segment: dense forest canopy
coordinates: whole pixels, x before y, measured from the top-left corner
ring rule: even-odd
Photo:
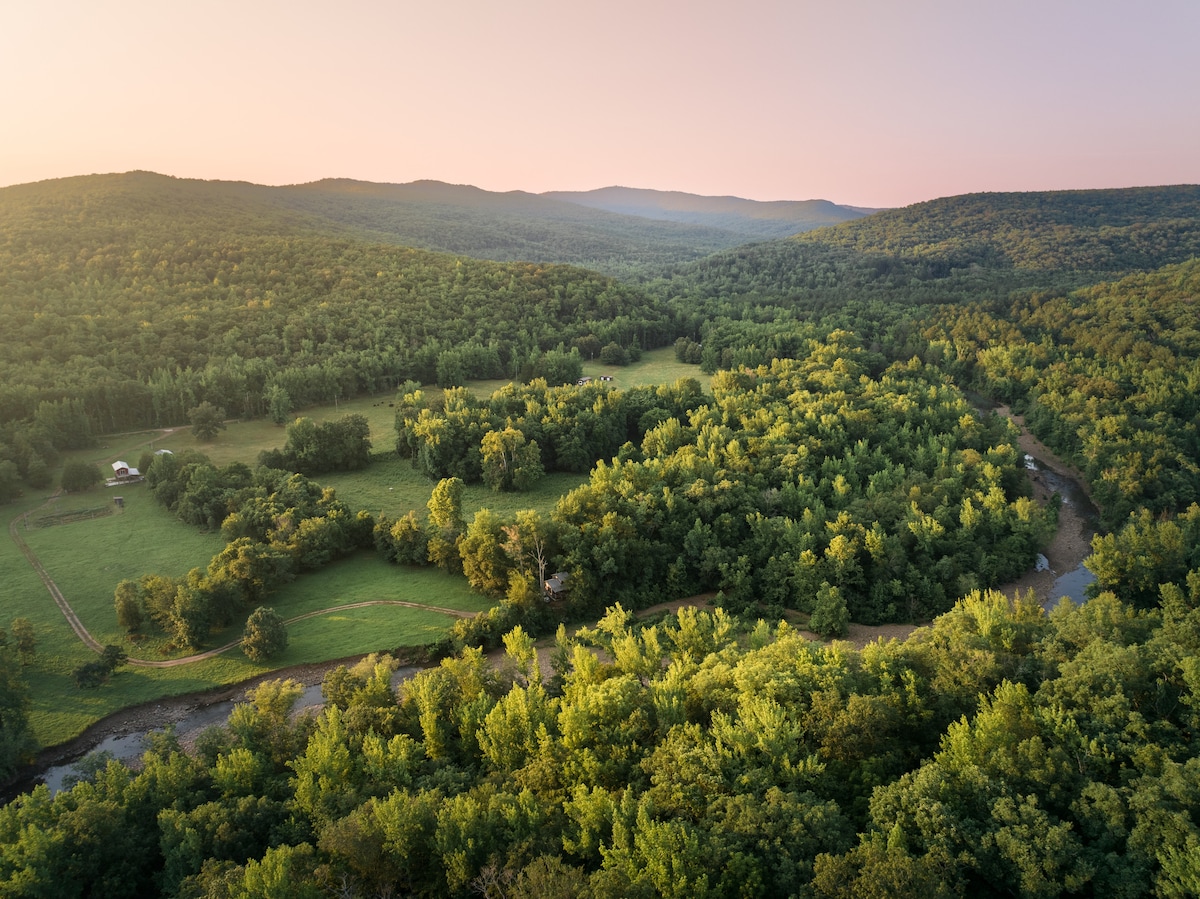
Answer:
[[[1075,461],[1085,475],[1109,525],[1116,527],[1140,506],[1159,512],[1181,509],[1200,498],[1200,340],[1196,308],[1200,295],[1200,260],[1194,260],[1062,295],[1040,294],[1015,301],[1008,310],[947,305],[930,318],[928,355],[985,393],[1024,410],[1030,427],[1046,443]]]
[[[1080,608],[1066,603],[1051,614],[993,593],[975,593],[905,642],[876,643],[859,652],[814,644],[783,623],[741,634],[729,615],[691,610],[654,622],[636,622],[619,606],[575,637],[561,630],[551,654],[552,681],[537,678],[538,650],[520,628],[507,635],[505,661],[498,669],[470,650],[391,689],[392,659],[373,657],[325,678],[326,709],[317,717],[288,715],[301,688],[293,682],[268,682],[190,754],[161,734],[136,772],[114,762],[53,798],[44,787],[0,809],[0,880],[14,895],[107,896],[346,896],[677,897],[1182,896],[1195,894],[1200,793],[1195,749],[1198,625],[1194,591],[1161,613],[1135,613],[1109,593]]]
[[[0,887],[14,895],[313,896],[1187,896],[1200,894],[1200,548],[1200,331],[1200,187],[950,197],[771,242],[703,245],[716,232],[639,223],[665,240],[613,267],[625,280],[547,262],[485,262],[497,239],[479,229],[552,201],[434,185],[386,186],[333,182],[283,189],[181,182],[140,172],[0,190],[0,488],[11,494],[44,478],[53,455],[107,429],[179,423],[201,401],[285,422],[292,408],[361,391],[396,391],[396,451],[431,481],[427,515],[358,513],[301,473],[372,465],[364,422],[293,421],[282,449],[219,469],[199,455],[147,461],[153,493],[182,520],[222,532],[225,549],[185,577],[122,582],[116,605],[196,647],[289,579],[371,546],[391,562],[459,572],[497,605],[451,629],[444,660],[393,690],[386,656],[329,674],[319,715],[290,717],[297,685],[271,681],[190,751],[161,734],[137,771],[114,763],[54,797],[42,788],[0,809]],[[1089,560],[1092,600],[1044,611],[1033,598],[990,590],[1027,568],[1054,527],[1055,507],[1031,500],[1013,425],[990,404],[1007,403],[1047,445],[1079,468],[1104,517]],[[578,261],[618,249],[604,212],[587,232],[557,202],[559,220],[527,218],[508,246],[544,248],[550,261]],[[669,344],[698,377],[651,389],[575,383],[583,359],[621,360]],[[517,493],[548,471],[591,472],[548,513],[464,514],[463,481]],[[0,761],[10,764],[28,747],[20,655],[0,639]],[[855,648],[805,639],[783,616],[835,637],[853,621],[922,620],[912,637]],[[394,201],[423,194],[420,224],[458,242],[454,256],[396,245],[413,225]],[[633,609],[705,590],[717,607],[638,619]],[[596,624],[559,630],[544,673],[532,640],[570,614]],[[457,388],[474,376],[515,379],[487,398]],[[567,574],[566,598],[541,593],[550,571]],[[489,665],[479,645],[504,645],[504,662]]]
[[[1200,230],[1200,188],[1185,186],[1104,191],[969,195],[886,211],[851,223],[717,254],[647,285],[667,303],[688,343],[682,348],[710,371],[795,355],[806,327],[848,329],[895,359],[916,355],[952,373],[959,384],[1026,413],[1033,432],[1083,470],[1108,524],[1115,527],[1143,504],[1156,511],[1179,510],[1200,497],[1197,430],[1196,259]]]

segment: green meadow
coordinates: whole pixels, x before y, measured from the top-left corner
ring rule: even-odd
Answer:
[[[595,378],[610,375],[614,387],[623,388],[656,385],[670,385],[682,378],[696,378],[707,392],[710,380],[709,376],[702,373],[698,365],[683,363],[676,360],[673,346],[644,351],[639,360],[627,366],[616,366],[604,365],[596,361],[584,361],[583,375]]]
[[[402,516],[411,510],[423,515],[436,483],[417,472],[407,460],[392,455],[376,459],[365,471],[325,475],[320,478],[322,484],[335,488],[338,496],[354,510],[365,509],[376,516],[383,513],[393,518]],[[585,474],[554,473],[543,477],[531,490],[518,493],[496,492],[481,484],[468,485],[464,488],[463,504],[464,518],[469,522],[475,510],[485,508],[502,515],[510,515],[521,509],[535,509],[548,513],[560,497],[589,479]]]

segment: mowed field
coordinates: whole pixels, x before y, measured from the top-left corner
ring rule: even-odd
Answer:
[[[216,657],[169,668],[123,667],[100,689],[81,690],[72,683],[71,671],[96,657],[75,635],[45,586],[12,539],[0,544],[0,628],[19,616],[31,620],[39,643],[35,659],[25,672],[31,688],[31,723],[41,746],[64,742],[109,713],[130,705],[245,680],[270,670],[435,642],[459,615],[487,610],[491,601],[471,591],[465,580],[431,568],[394,567],[367,551],[301,577],[273,594],[268,601],[286,620],[310,615],[289,625],[289,647],[268,666],[253,664],[236,647]],[[149,573],[180,577],[195,567],[204,568],[223,545],[220,535],[184,525],[159,505],[144,483],[113,488],[98,487],[78,495],[29,494],[4,511],[94,638],[124,647],[132,658],[163,660],[180,657],[149,624],[146,639],[131,643],[116,623],[112,594],[119,581]],[[296,412],[321,422],[355,412],[368,417],[376,459],[365,471],[318,477],[352,508],[397,517],[412,509],[422,515],[434,484],[389,452],[395,442],[393,396],[380,394]],[[68,456],[97,463],[106,475],[118,458],[135,466],[146,450],[199,450],[220,466],[236,460],[253,465],[260,452],[284,445],[285,429],[265,420],[229,423],[213,442],[197,442],[188,428],[104,436],[94,448]],[[463,515],[468,520],[482,507],[506,516],[526,507],[549,513],[560,496],[587,480],[586,475],[547,475],[531,492],[498,494],[478,484],[466,488]],[[586,375],[612,374],[616,387],[671,383],[680,377],[701,377],[696,367],[676,363],[671,349],[647,352],[637,364],[624,368],[586,364]],[[241,637],[241,623],[213,635],[205,648],[220,647]],[[507,382],[490,380],[469,387],[484,396]],[[123,497],[123,508],[117,509],[113,496]]]

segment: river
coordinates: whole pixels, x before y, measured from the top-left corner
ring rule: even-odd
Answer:
[[[126,763],[136,762],[147,749],[149,732],[109,736],[86,752],[82,757],[48,767],[36,778],[36,782],[45,783],[53,794],[69,786],[71,777],[77,777],[82,763],[89,760],[112,758]],[[174,723],[175,735],[184,743],[189,743],[206,730],[226,723],[236,705],[246,701],[246,699],[222,701],[196,708]],[[293,706],[293,715],[323,706],[322,685],[318,683],[306,687]],[[403,666],[392,675],[392,684],[394,689],[422,668],[415,666]],[[280,676],[285,676],[287,672],[280,672]]]

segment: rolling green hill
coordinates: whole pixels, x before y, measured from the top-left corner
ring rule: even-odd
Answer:
[[[350,225],[290,205],[288,190],[237,183],[186,181],[145,173],[52,181],[0,191],[0,423],[32,418],[42,403],[82,403],[82,413],[97,431],[178,423],[186,409],[207,398],[234,416],[263,414],[265,390],[285,388],[295,406],[393,387],[408,378],[424,382],[510,375],[547,352],[586,339],[585,346],[657,346],[674,338],[663,311],[639,291],[594,272],[560,265],[491,262],[366,240]]]
[[[1012,193],[978,193],[940,199],[880,213],[860,220],[796,236],[796,241],[927,262],[931,274],[935,276],[971,266],[1045,271],[1066,270],[1112,273],[1152,269],[1200,254],[1200,184],[1126,189]]]
[[[801,304],[815,309],[876,296],[888,303],[936,302],[1005,299],[1013,290],[1067,290],[1138,271],[1150,271],[1200,255],[1200,185],[1113,190],[975,194],[934,200],[795,235],[791,238],[734,248],[676,268],[654,288],[692,308],[701,301]]]

